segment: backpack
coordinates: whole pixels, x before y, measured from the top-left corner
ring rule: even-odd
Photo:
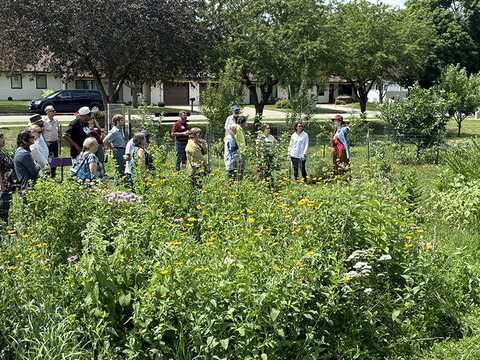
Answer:
[[[90,172],[88,164],[86,162],[91,154],[86,155],[88,156],[83,156],[70,168],[70,172],[71,172],[73,176],[83,181],[84,182],[88,180],[88,181],[92,181],[96,179],[95,175]]]

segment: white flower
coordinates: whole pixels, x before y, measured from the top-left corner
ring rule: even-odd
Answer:
[[[382,255],[379,260],[379,261],[383,261],[390,260],[392,259],[391,255],[387,254],[388,255]]]
[[[344,276],[344,277],[348,277],[352,279],[353,278],[359,277],[363,276],[361,274],[356,272],[357,271],[349,271],[351,272],[347,272]]]
[[[356,269],[360,269],[364,270],[367,269],[371,269],[372,267],[366,263],[362,262],[358,262],[352,267]]]
[[[372,289],[371,288],[367,288],[363,291],[368,295],[372,292]]]

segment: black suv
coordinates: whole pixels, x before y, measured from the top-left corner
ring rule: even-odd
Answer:
[[[94,111],[95,110],[104,110],[103,102],[100,91],[96,90],[74,89],[69,89],[65,90],[60,90],[53,93],[45,98],[37,100],[32,100],[29,104],[29,112],[44,114],[45,107],[49,105],[53,105],[57,113],[64,112],[76,112],[82,107],[87,106]]]

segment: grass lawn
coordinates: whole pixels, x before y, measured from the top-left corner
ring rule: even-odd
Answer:
[[[366,106],[366,110],[369,111],[378,111],[377,107],[379,104],[375,102],[367,102]],[[358,103],[353,103],[348,105],[348,106],[353,108],[354,109],[360,109],[360,103],[356,102]]]
[[[4,114],[13,113],[29,113],[28,107],[29,101],[0,101],[0,113],[6,113]]]

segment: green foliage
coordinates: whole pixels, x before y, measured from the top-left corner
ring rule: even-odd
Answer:
[[[291,100],[289,99],[278,99],[275,104],[276,109],[277,108],[284,109],[291,109],[292,107]]]
[[[142,94],[138,94],[140,104],[138,108],[138,114],[140,118],[141,126],[142,129],[149,131],[150,135],[150,141],[154,144],[160,146],[164,144],[163,139],[162,133],[160,125],[163,119],[163,116],[159,116],[157,120],[154,115],[155,111],[146,101],[146,97]]]
[[[472,115],[480,106],[480,74],[473,74],[469,76],[464,68],[460,68],[460,65],[451,65],[442,71],[442,76],[443,80],[442,87],[442,95],[448,103],[448,114],[455,119],[458,127],[458,132],[457,136],[460,137],[462,123],[468,115]]]
[[[440,144],[444,141],[444,135],[446,124],[448,120],[447,109],[447,103],[439,94],[435,89],[423,89],[416,85],[411,90],[411,94],[409,98],[399,102],[387,102],[380,106],[382,112],[380,117],[394,127],[395,132],[393,140],[400,144],[413,144],[416,148],[416,158],[419,159],[421,150]]]
[[[206,91],[201,94],[200,105],[200,109],[202,113],[209,121],[209,130],[218,137],[224,135],[224,126],[226,118],[233,113],[231,111],[231,106],[236,105],[240,107],[243,102],[244,92],[239,72],[239,65],[238,61],[230,59],[227,63],[225,71],[219,73],[217,79],[217,83],[208,82]]]
[[[41,98],[45,98],[50,95],[55,91],[52,90],[46,89],[42,91]]]

